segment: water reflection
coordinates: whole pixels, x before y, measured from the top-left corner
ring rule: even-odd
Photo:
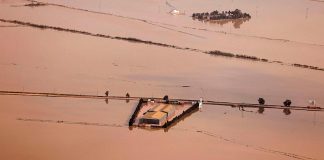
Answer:
[[[130,99],[129,101],[130,95],[127,91],[126,96],[126,103],[129,103]]]
[[[243,23],[249,21],[249,19],[247,18],[244,18],[240,19],[233,19],[217,20],[213,20],[207,21],[199,20],[204,23],[216,24],[222,26],[228,23],[232,23],[234,28],[237,29],[239,29]]]
[[[291,112],[289,108],[285,108],[284,110],[283,108],[283,113],[286,115],[290,115],[291,113]]]
[[[246,110],[244,107],[250,108],[250,106],[244,105],[237,105],[237,106],[239,110],[239,111],[244,112],[254,112],[250,110]]]
[[[264,107],[259,107],[258,109],[258,113],[261,114],[265,113],[264,112]]]
[[[128,126],[128,128],[131,132],[133,130],[134,126]]]
[[[109,104],[109,101],[107,97],[105,100],[106,105],[107,104]]]
[[[258,100],[259,105],[264,105],[265,103],[265,99],[260,97]],[[258,107],[258,112],[259,114],[263,114],[264,110],[264,107],[260,107],[262,106]]]

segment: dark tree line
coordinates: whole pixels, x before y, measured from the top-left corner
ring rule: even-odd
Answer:
[[[233,10],[235,11],[224,11],[220,12],[216,10],[209,13],[210,12],[197,13],[193,13],[192,16],[194,19],[203,20],[217,20],[228,19],[232,19],[249,18],[247,19],[251,18],[250,14],[246,13],[244,13],[240,10],[238,9]]]

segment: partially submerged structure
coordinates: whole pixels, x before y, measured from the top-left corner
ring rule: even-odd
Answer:
[[[155,112],[148,112],[143,115],[144,116],[139,119],[139,125],[142,124],[147,124],[159,126],[163,125],[167,120],[167,118],[168,118],[166,113],[159,111]]]
[[[175,15],[183,15],[186,13],[179,10],[174,6],[167,1],[166,0],[166,4],[169,8],[170,7],[171,10],[169,12],[170,14]]]
[[[175,123],[180,119],[191,113],[193,111],[198,110],[199,106],[199,102],[197,101],[186,101],[168,100],[168,101],[161,99],[157,99],[153,100],[149,99],[140,99],[140,100],[129,122],[129,126],[149,127],[160,128],[166,128],[174,123]]]
[[[154,107],[150,109],[146,112],[144,114],[139,120],[139,125],[143,125],[147,124],[159,126],[163,125],[174,116],[175,112],[175,106],[170,104],[158,103]]]
[[[176,9],[174,9],[169,12],[169,13],[173,15],[185,15],[185,12],[184,11],[180,11]]]

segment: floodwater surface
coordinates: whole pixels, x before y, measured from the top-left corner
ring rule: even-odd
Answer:
[[[202,158],[211,159],[215,158],[230,159],[235,159],[239,157],[245,159],[297,159],[293,157],[304,159],[323,159],[321,148],[323,140],[324,115],[320,112],[291,111],[291,115],[286,115],[280,110],[266,110],[260,115],[255,109],[244,112],[226,107],[216,106],[205,106],[201,112],[196,112],[167,131],[161,130],[148,130],[137,128],[128,128],[127,122],[136,104],[135,100],[130,102],[112,100],[107,103],[103,100],[30,97],[0,96],[1,109],[1,128],[7,128],[0,133],[1,139],[1,158],[6,159],[87,159],[91,158],[100,159],[141,159],[143,155],[150,156],[155,156],[165,152],[164,156],[169,156],[173,158],[195,159]],[[162,156],[157,156],[156,159],[166,159]]]
[[[143,156],[161,159],[169,158],[174,159],[286,159],[319,160],[324,159],[322,148],[324,144],[324,112],[295,111],[247,109],[243,111],[236,108],[204,105],[202,110],[194,113],[168,130],[153,130],[127,127],[128,121],[137,104],[137,101],[126,101],[15,96],[0,95],[0,159],[143,159]],[[0,90],[46,92],[103,95],[107,89],[111,95],[122,96],[128,92],[131,96],[160,97],[167,95],[171,98],[196,99],[237,102],[256,103],[259,97],[263,97],[267,104],[280,104],[287,99],[291,99],[294,105],[307,106],[310,99],[315,99],[318,106],[324,107],[324,72],[273,63],[267,63],[241,59],[213,56],[200,52],[92,36],[70,32],[47,29],[41,29],[30,26],[0,22]],[[20,0],[9,1],[0,0],[0,19],[13,20],[113,36],[127,37],[205,51],[215,50],[264,58],[285,63],[295,63],[323,67],[324,51],[324,3],[319,1],[300,0],[272,1],[246,0],[242,1],[228,0],[217,1],[179,0],[166,1],[162,0],[117,1],[107,0],[42,0],[49,5],[34,7],[25,7],[30,1]],[[215,10],[232,10],[237,8],[252,15],[252,19],[244,22],[208,23],[192,20],[190,15],[195,12],[209,12]],[[168,13],[173,7],[186,13],[175,16]]]

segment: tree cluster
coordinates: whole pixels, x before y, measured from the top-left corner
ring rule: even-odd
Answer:
[[[220,12],[216,10],[209,13],[210,12],[197,13],[193,13],[192,16],[194,19],[203,20],[217,20],[228,19],[232,19],[249,18],[247,19],[251,18],[250,14],[246,13],[244,13],[240,10],[238,9],[233,10],[235,11],[224,11]]]

